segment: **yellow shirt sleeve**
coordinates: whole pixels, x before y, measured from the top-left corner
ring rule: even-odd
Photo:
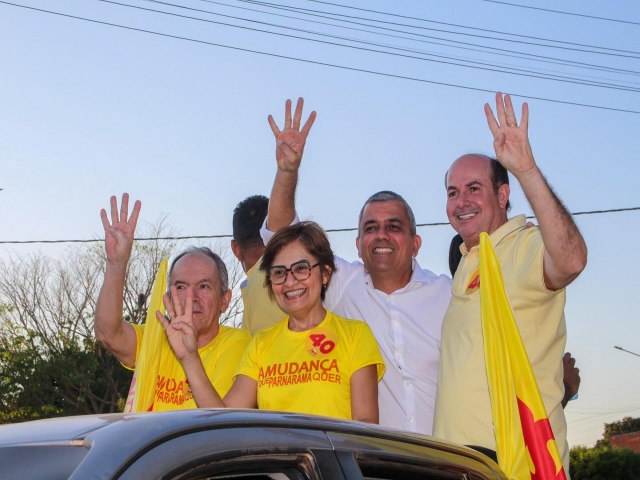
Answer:
[[[286,315],[280,308],[275,301],[270,298],[268,291],[268,287],[264,286],[265,278],[265,272],[259,269],[261,258],[247,273],[247,277],[241,286],[241,293],[244,307],[243,316],[242,328],[248,331],[251,335],[255,335],[259,332],[274,325],[284,318]]]

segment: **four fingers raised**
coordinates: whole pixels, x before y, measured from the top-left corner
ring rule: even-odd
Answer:
[[[292,101],[288,98],[285,103],[285,117],[283,126],[281,131],[272,115],[268,115],[268,122],[273,134],[277,137],[282,131],[289,130],[295,130],[301,132],[306,138],[314,123],[317,115],[315,111],[312,111],[304,125],[300,128],[304,103],[304,99],[300,96],[297,101],[295,111],[292,118]]]
[[[504,95],[500,92],[496,92],[496,110],[497,120],[488,102],[484,106],[484,110],[487,120],[488,125],[495,138],[498,135],[501,128],[513,127],[528,130],[528,106],[526,102],[523,103],[520,125],[518,123],[511,97],[508,93]]]
[[[118,210],[117,197],[112,195],[110,198],[110,205],[111,223],[109,223],[108,215],[105,209],[101,209],[100,214],[102,223],[105,231],[109,230],[111,226],[126,224],[130,226],[134,231],[138,220],[141,208],[141,202],[138,200],[135,201],[130,217],[129,214],[129,193],[123,193],[122,197],[120,210]]]

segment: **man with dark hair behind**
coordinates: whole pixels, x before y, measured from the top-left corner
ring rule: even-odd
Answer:
[[[233,211],[233,238],[231,242],[231,248],[247,276],[240,286],[244,306],[242,328],[254,335],[259,331],[280,321],[286,315],[273,300],[263,294],[265,275],[259,268],[259,261],[266,249],[260,234],[260,229],[267,215],[269,199],[262,195],[253,195],[240,202]]]
[[[260,235],[260,228],[267,214],[269,201],[267,197],[263,195],[252,195],[241,201],[235,208],[233,214],[233,238],[231,242],[231,247],[234,254],[240,262],[245,272],[249,271],[253,267],[263,254],[265,246]]]

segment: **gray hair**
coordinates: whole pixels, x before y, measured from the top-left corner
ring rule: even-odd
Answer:
[[[392,191],[379,191],[368,198],[364,204],[359,214],[358,223],[358,229],[360,235],[360,226],[365,208],[369,204],[375,202],[398,201],[402,204],[404,208],[410,223],[410,233],[415,236],[417,232],[415,216],[410,206],[402,196]]]
[[[189,254],[201,254],[211,259],[216,264],[219,276],[221,292],[224,293],[229,289],[228,271],[224,262],[220,256],[207,247],[198,247],[192,246],[184,250],[173,259],[169,268],[169,277],[170,279],[174,268],[179,260]]]

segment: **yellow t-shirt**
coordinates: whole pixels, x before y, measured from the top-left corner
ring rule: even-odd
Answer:
[[[274,325],[283,319],[287,315],[280,308],[276,302],[269,297],[268,288],[264,286],[266,273],[259,268],[262,258],[247,272],[247,277],[242,283],[240,287],[244,308],[243,314],[242,329],[249,331],[250,335],[254,335],[258,332]]]
[[[295,332],[288,329],[288,317],[271,328],[262,331],[252,338],[236,373],[250,377],[258,382],[257,404],[260,409],[316,414],[341,418],[351,419],[351,395],[350,378],[353,373],[367,365],[377,365],[378,381],[383,377],[385,366],[376,341],[368,325],[361,321],[344,319],[328,311],[325,318],[317,327],[305,332]]]
[[[525,216],[513,218],[490,235],[490,239],[501,267],[506,291],[546,409],[566,472],[569,473],[566,422],[561,403],[564,394],[562,360],[566,339],[566,331],[564,315],[565,290],[552,291],[545,287],[543,269],[544,245],[538,227],[525,228]],[[435,410],[434,436],[462,444],[483,446],[495,450],[495,441],[482,335],[479,281],[479,249],[476,245],[468,252],[462,247],[464,255],[452,283],[452,299],[443,323],[440,371]]]
[[[233,375],[250,339],[249,334],[242,330],[221,325],[215,338],[208,344],[198,350],[201,359],[208,377],[220,396],[224,397],[233,383]],[[158,374],[156,385],[155,400],[151,411],[159,411],[198,408],[193,397],[186,375],[180,362],[171,351],[167,357]],[[144,325],[132,324],[136,332],[137,341],[136,362],[138,357],[144,333]]]

